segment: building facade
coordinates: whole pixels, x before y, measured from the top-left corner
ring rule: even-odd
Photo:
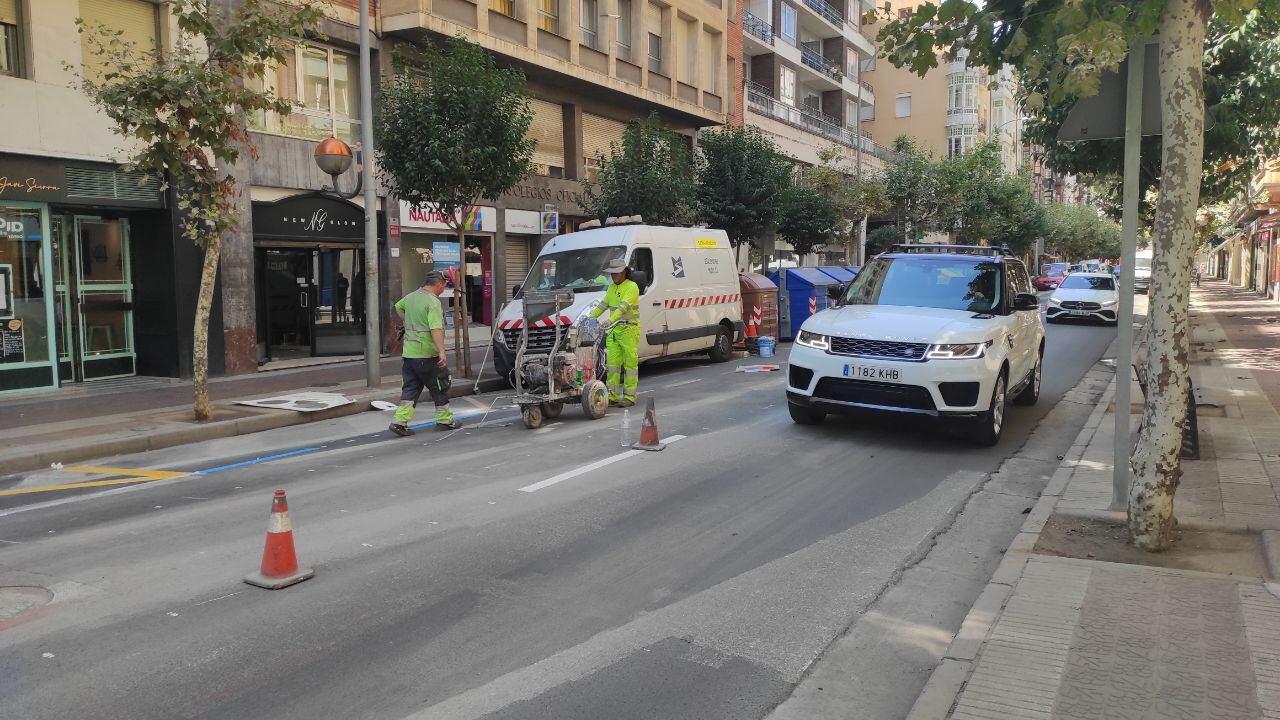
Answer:
[[[473,322],[488,324],[526,274],[533,256],[552,235],[573,230],[585,219],[576,199],[583,180],[593,179],[600,160],[621,137],[627,122],[656,112],[665,124],[693,140],[698,128],[723,124],[741,115],[739,27],[733,0],[479,0],[382,0],[379,9],[383,37],[414,44],[461,34],[488,50],[499,64],[524,71],[534,113],[530,136],[535,141],[534,172],[503,197],[487,199],[468,214],[466,248],[456,248],[455,237],[432,208],[412,208],[403,203],[393,203],[392,264],[398,264],[399,292],[414,288],[443,252],[460,254]]]
[[[95,61],[86,36],[77,32],[76,18],[83,18],[90,29],[105,26],[141,48],[158,49],[166,46],[171,30],[161,7],[141,0],[0,0],[0,102],[5,119],[0,149],[0,393],[54,388],[68,383],[138,374],[179,375],[190,362],[189,329],[194,310],[194,292],[184,293],[181,279],[188,271],[198,276],[199,258],[192,245],[175,234],[171,199],[154,179],[125,171],[120,164],[134,148],[112,132],[110,123],[74,85],[103,73],[103,66]]]
[[[1280,299],[1280,158],[1272,158],[1260,163],[1245,192],[1246,202],[1241,204],[1231,220],[1240,231],[1215,247],[1209,256],[1208,273],[1226,280],[1235,286],[1251,290],[1267,298]]]

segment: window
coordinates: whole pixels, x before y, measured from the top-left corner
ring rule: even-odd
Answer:
[[[531,97],[529,102],[534,114],[527,137],[535,142],[532,159],[534,174],[551,177],[563,177],[565,162],[564,131],[564,111],[561,105]]]
[[[948,157],[954,157],[970,151],[976,146],[978,127],[973,125],[953,126],[947,129],[948,141]]]
[[[15,76],[21,76],[21,63],[22,55],[20,39],[20,25],[18,17],[18,0],[0,0],[0,75]]]
[[[698,83],[698,44],[699,34],[696,20],[687,20],[683,18],[679,18],[676,25],[678,34],[679,61],[680,67],[678,81],[691,85]]]
[[[633,252],[628,266],[633,270],[644,274],[643,282],[640,286],[640,291],[643,295],[652,284],[654,279],[653,270],[653,258],[652,251],[648,248],[636,248]]]
[[[912,110],[912,98],[911,93],[900,93],[896,95],[895,106],[895,117],[899,118],[910,117]]]
[[[794,107],[796,98],[796,74],[794,70],[788,67],[784,66],[780,68],[780,92],[779,99],[786,104]]]
[[[787,42],[793,45],[797,45],[797,12],[795,7],[784,3],[781,7],[781,37]]]
[[[616,41],[618,58],[631,62],[632,54],[632,0],[618,0],[617,37]]]
[[[559,0],[538,0],[538,13],[537,24],[539,28],[547,32],[557,34],[559,33]]]
[[[856,130],[858,125],[858,102],[851,100],[846,100],[845,109],[845,123],[846,127]]]
[[[598,22],[599,18],[597,0],[580,0],[580,20],[581,44],[598,50]]]
[[[80,0],[79,7],[80,16],[91,31],[101,25],[120,33],[121,40],[132,44],[136,53],[156,52],[159,48],[159,38],[157,12],[157,5],[145,0]],[[83,75],[86,79],[99,80],[106,70],[106,61],[98,59],[89,33],[81,33]]]
[[[647,16],[648,48],[648,68],[650,72],[661,73],[663,63],[662,10],[663,9],[649,2]]]
[[[721,34],[705,30],[704,35],[705,41],[703,89],[714,94],[720,94],[720,81],[723,55]]]
[[[897,12],[897,16],[899,20],[906,20],[910,19],[913,11],[909,8],[900,8]]]
[[[970,73],[959,73],[949,76],[949,89],[948,110],[949,114],[977,112],[977,84],[978,80],[976,74]]]
[[[495,12],[514,18],[515,16],[515,9],[514,0],[489,0],[489,9]]]
[[[294,111],[285,116],[257,114],[251,119],[251,126],[258,130],[312,139],[334,136],[350,143],[357,142],[359,134],[358,83],[358,59],[354,56],[332,48],[316,45],[298,46],[286,63],[269,69],[265,77],[256,83],[258,89],[268,89],[277,96],[295,103]]]

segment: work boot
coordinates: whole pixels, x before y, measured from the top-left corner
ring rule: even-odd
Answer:
[[[461,422],[456,419],[454,419],[447,422],[438,421],[435,425],[435,430],[438,432],[443,432],[461,429],[463,426]]]
[[[402,423],[393,423],[389,425],[389,430],[395,434],[404,437],[412,436],[416,433],[413,429]]]
[[[636,404],[634,399],[623,399],[620,404],[621,407],[627,408],[632,407]]]

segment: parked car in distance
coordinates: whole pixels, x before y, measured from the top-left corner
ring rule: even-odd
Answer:
[[[1005,423],[1005,405],[1011,397],[1016,404],[1034,405],[1040,392],[1045,334],[1038,303],[1023,263],[998,248],[967,246],[899,244],[868,262],[835,305],[808,318],[800,328],[789,357],[786,395],[792,420],[801,425],[820,423],[828,413],[851,413],[868,410],[964,419],[974,441],[985,446],[997,444]]]
[[[1110,272],[1098,272],[1094,273],[1071,273],[1059,285],[1049,300],[1046,311],[1046,320],[1051,323],[1063,320],[1090,320],[1099,321],[1112,325],[1117,323],[1117,307],[1119,299],[1116,279]]]
[[[1056,288],[1066,274],[1068,266],[1068,263],[1047,263],[1041,266],[1041,273],[1033,280],[1033,284],[1037,290],[1051,290]]]

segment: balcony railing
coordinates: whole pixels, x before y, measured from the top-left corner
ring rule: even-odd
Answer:
[[[844,22],[844,20],[839,11],[824,0],[804,0],[805,5],[823,17],[837,27],[841,27]]]
[[[874,94],[874,88],[868,81],[862,80],[858,82],[862,88],[871,93]]]
[[[772,26],[768,23],[749,12],[744,10],[743,15],[743,26],[745,31],[771,46],[774,45],[775,38]]]
[[[829,62],[821,54],[801,45],[802,63],[831,78],[838,82],[842,80],[842,74],[840,70]]]

